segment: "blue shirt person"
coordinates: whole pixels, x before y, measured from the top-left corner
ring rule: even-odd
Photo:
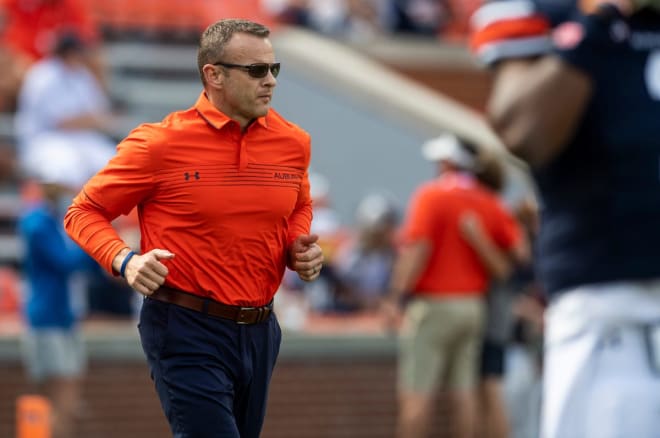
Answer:
[[[80,385],[86,362],[82,339],[78,324],[78,315],[72,303],[71,284],[74,273],[95,268],[97,264],[65,234],[62,220],[63,210],[57,208],[62,200],[69,201],[77,188],[71,179],[71,167],[78,163],[74,156],[59,155],[43,157],[40,169],[34,169],[31,175],[39,184],[42,194],[41,200],[26,205],[18,223],[18,231],[25,248],[23,270],[27,285],[27,290],[24,308],[26,326],[22,344],[25,368],[35,391],[50,399],[53,407],[53,436],[74,436],[75,421],[80,401]]]

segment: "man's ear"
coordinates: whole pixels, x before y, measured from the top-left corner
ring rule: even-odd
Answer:
[[[223,83],[224,79],[224,75],[223,75],[221,70],[210,64],[205,64],[202,70],[206,84],[215,87],[221,87]]]

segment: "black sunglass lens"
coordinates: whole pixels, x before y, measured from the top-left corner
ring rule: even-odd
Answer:
[[[262,63],[264,64],[253,64],[248,67],[248,72],[252,77],[257,78],[263,78],[268,74],[269,68],[275,78],[279,74],[280,68],[280,63],[270,64]]]
[[[270,70],[274,77],[276,77],[279,75],[280,71],[280,63],[275,63],[270,66]]]
[[[248,73],[252,76],[256,78],[262,78],[266,76],[268,72],[269,67],[268,64],[253,64],[248,67]]]

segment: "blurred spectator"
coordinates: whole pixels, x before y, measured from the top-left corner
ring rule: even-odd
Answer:
[[[322,245],[326,262],[332,260],[338,247],[345,235],[345,231],[339,215],[333,207],[332,202],[330,182],[327,177],[317,172],[310,172],[310,192],[313,202],[313,209],[314,216],[311,227],[311,233],[319,235],[319,244]]]
[[[275,18],[280,22],[285,24],[302,26],[306,26],[307,22],[307,10],[308,0],[262,0],[262,7],[267,13]]]
[[[356,231],[353,237],[348,240],[338,255],[335,264],[345,296],[352,303],[355,310],[360,311],[369,311],[377,309],[379,303],[389,289],[389,285],[392,269],[396,255],[395,232],[398,225],[400,213],[398,205],[390,195],[381,193],[373,193],[364,197],[359,203],[356,213]]]
[[[331,204],[330,183],[325,176],[317,172],[311,172],[309,176],[310,186],[310,193],[313,203],[313,216],[310,232],[319,236],[318,243],[323,250],[325,259],[323,270],[315,282],[304,282],[296,275],[296,282],[300,284],[310,305],[310,310],[323,313],[328,312],[334,312],[341,309],[338,301],[339,285],[333,266],[333,262],[340,239],[342,228],[339,216]]]
[[[74,33],[58,35],[53,54],[42,59],[31,66],[22,84],[15,118],[19,169],[29,177],[35,170],[41,168],[44,156],[53,157],[63,156],[77,164],[69,169],[71,182],[80,188],[84,182],[106,164],[115,151],[115,144],[108,133],[112,123],[111,104],[102,86],[89,69],[85,59],[88,47],[80,36]],[[85,306],[92,315],[112,315],[130,317],[133,313],[132,299],[134,294],[125,284],[109,277],[100,268],[87,274],[87,285],[89,289],[85,295]]]
[[[0,81],[0,110],[7,111],[13,110],[17,92],[24,74],[32,63],[50,55],[62,34],[75,32],[91,48],[99,43],[99,35],[84,0],[0,0],[0,13],[3,22],[0,28],[0,59],[5,67],[5,73]],[[86,59],[91,69],[103,83],[103,65],[99,51],[93,50]]]
[[[262,0],[263,8],[281,22],[289,24],[303,26],[328,36],[359,41],[368,40],[391,32],[394,17],[393,10],[390,0]]]
[[[352,304],[346,300],[335,267],[337,251],[345,239],[347,234],[338,214],[332,206],[330,182],[325,176],[317,172],[310,172],[309,177],[313,209],[313,217],[311,225],[311,233],[319,236],[318,243],[324,253],[324,264],[319,276],[314,282],[302,281],[294,271],[286,270],[282,285],[290,292],[297,291],[303,295],[309,306],[310,311],[321,313],[341,313],[352,310]]]
[[[123,282],[119,278],[111,277],[99,267],[90,273],[87,283],[87,295],[86,315],[87,319],[102,319],[117,320],[131,319],[137,315],[137,307],[142,301],[139,296],[136,296],[135,292]]]
[[[471,437],[475,431],[477,368],[485,312],[483,299],[487,289],[491,271],[499,269],[496,249],[520,258],[525,258],[524,240],[515,220],[504,208],[491,190],[479,183],[473,173],[477,162],[475,147],[451,135],[444,135],[424,143],[423,152],[426,159],[437,163],[438,177],[417,189],[413,196],[401,232],[402,244],[394,268],[389,297],[382,303],[385,316],[391,319],[397,317],[401,298],[409,293],[402,327],[399,363],[399,424],[398,435],[402,438],[427,437],[435,393],[441,387],[448,391],[454,437]],[[485,241],[468,241],[464,230],[466,214],[470,219],[467,224],[490,237]]]
[[[28,205],[19,220],[18,229],[26,248],[24,270],[28,287],[25,309],[26,328],[23,345],[25,364],[30,379],[36,386],[35,390],[50,398],[54,410],[53,429],[55,438],[74,436],[74,425],[80,402],[80,380],[85,367],[85,357],[82,340],[78,326],[79,313],[74,307],[74,273],[96,267],[96,263],[64,234],[62,222],[64,210],[59,208],[68,203],[79,187],[75,176],[77,163],[72,157],[50,153],[41,157],[41,168],[32,168],[32,175],[42,188],[43,198],[36,203]]]
[[[388,35],[392,32],[393,25],[395,17],[389,0],[347,0],[348,11],[347,15],[346,32],[347,38],[354,41],[362,42]]]
[[[21,169],[29,174],[33,168],[39,168],[43,150],[58,151],[68,156],[76,157],[78,164],[71,169],[71,176],[80,187],[92,175],[105,164],[114,153],[115,143],[103,132],[111,127],[110,102],[103,88],[84,62],[86,46],[76,34],[66,34],[59,38],[53,54],[34,64],[29,70],[21,86],[15,123],[18,146],[18,158]]]
[[[501,404],[506,415],[507,436],[514,438],[532,438],[538,435],[537,427],[540,414],[541,351],[543,326],[542,321],[543,304],[541,289],[534,272],[533,257],[530,263],[515,265],[511,277],[501,285],[499,310],[491,313],[492,328],[485,333],[503,348],[498,353],[498,359],[502,365],[497,376],[497,403]],[[538,209],[535,197],[524,195],[512,203],[505,192],[505,197],[522,226],[532,247],[538,228]]]
[[[335,36],[342,36],[345,30],[346,18],[348,12],[345,0],[309,0],[307,6],[306,25],[311,28],[326,35]]]
[[[327,36],[357,41],[367,41],[378,37],[402,34],[463,41],[469,36],[469,18],[482,2],[478,0],[261,0],[262,7],[268,14],[283,23],[307,27]]]
[[[396,17],[395,31],[399,33],[405,33],[421,35],[426,35],[435,37],[440,34],[447,24],[450,18],[450,13],[447,0],[393,0]]]
[[[542,367],[543,315],[545,303],[535,277],[528,273],[522,272],[515,275],[512,281],[518,293],[514,300],[512,311],[514,318],[514,324],[510,343],[507,348],[505,357],[503,390],[509,416],[511,438],[536,438],[539,434],[541,395]]]
[[[346,0],[263,0],[263,6],[265,10],[276,17],[280,20],[287,23],[304,26],[315,30],[326,35],[339,36],[343,34],[347,12]]]
[[[481,342],[478,393],[478,436],[484,438],[507,438],[509,434],[509,420],[503,393],[504,364],[506,347],[509,340],[513,320],[511,309],[513,291],[509,281],[511,274],[520,263],[515,263],[493,244],[490,238],[483,230],[479,222],[469,215],[464,215],[461,222],[461,228],[465,237],[483,257],[483,264],[489,268],[491,276],[490,286],[486,295],[486,311],[485,324]],[[511,170],[507,171],[499,156],[484,148],[480,148],[474,174],[481,183],[504,201],[504,188],[512,185]],[[506,202],[502,202],[511,214],[515,214]],[[487,244],[486,252],[478,249]]]

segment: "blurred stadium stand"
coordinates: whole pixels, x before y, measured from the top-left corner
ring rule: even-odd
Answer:
[[[164,2],[160,0],[87,0],[91,12],[107,40],[152,40],[171,43],[186,43],[196,42],[200,32],[219,17],[247,17],[269,25],[274,24],[267,14],[263,13],[260,0],[168,0]]]
[[[113,137],[120,141],[131,129],[143,122],[155,122],[160,120],[171,111],[186,108],[194,104],[202,88],[196,68],[195,47],[188,45],[180,46],[149,42],[110,42],[105,45],[105,56],[109,69],[108,78],[111,97],[120,109],[120,117]]]

